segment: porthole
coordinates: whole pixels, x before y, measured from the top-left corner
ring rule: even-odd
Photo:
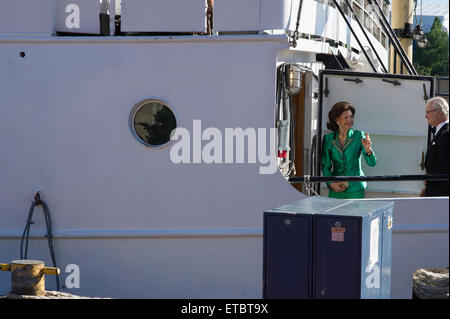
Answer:
[[[173,112],[165,102],[155,99],[146,99],[135,105],[130,114],[130,129],[137,140],[141,143],[149,147],[160,147],[170,142],[170,140],[174,130],[177,126],[176,118]]]

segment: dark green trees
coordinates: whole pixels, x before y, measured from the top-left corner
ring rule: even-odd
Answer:
[[[414,44],[413,55],[413,63],[417,71],[421,75],[444,76],[449,76],[449,38],[447,32],[442,29],[442,24],[440,19],[436,17],[430,31],[425,34],[429,43],[427,47],[421,48]]]

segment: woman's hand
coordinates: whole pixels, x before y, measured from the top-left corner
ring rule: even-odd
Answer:
[[[342,192],[346,190],[348,186],[348,183],[344,182],[336,182],[334,183],[330,183],[330,188],[335,192]]]
[[[371,147],[372,143],[370,137],[368,133],[365,133],[365,139],[363,138],[361,139],[363,146],[365,149],[366,154],[370,156],[371,154],[372,156],[372,149]]]

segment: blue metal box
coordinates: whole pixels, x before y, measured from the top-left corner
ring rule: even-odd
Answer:
[[[391,244],[392,234],[393,202],[369,200],[342,200],[320,197],[311,197],[264,212],[263,298],[339,298],[390,298]]]

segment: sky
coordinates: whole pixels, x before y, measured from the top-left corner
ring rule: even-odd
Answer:
[[[448,14],[449,16],[448,8],[449,8],[448,4],[448,0],[417,0],[417,5],[416,14],[420,14],[421,12],[421,2],[423,6],[424,5],[446,5],[447,10],[446,11],[448,12],[440,12],[440,15],[444,16],[444,18],[443,25],[445,29],[449,30],[449,23]],[[437,10],[433,9],[431,10],[434,12]],[[429,11],[432,8],[428,8]]]
[[[448,4],[448,0],[422,0],[422,3],[425,4]],[[418,5],[420,5],[420,0],[418,0]]]

